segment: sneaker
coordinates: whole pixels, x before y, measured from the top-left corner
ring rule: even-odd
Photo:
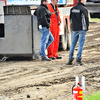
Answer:
[[[55,60],[53,59],[57,59],[54,57],[50,57],[50,59]]]
[[[40,60],[43,61],[51,61],[51,59],[46,56],[47,57],[44,57]]]
[[[63,59],[61,58],[63,57],[59,56],[55,59]]]

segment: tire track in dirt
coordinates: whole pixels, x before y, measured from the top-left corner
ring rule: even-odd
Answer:
[[[99,30],[100,32],[99,25],[100,27],[100,22],[91,22],[90,25],[90,31],[88,31],[85,44],[84,47],[83,53],[82,60],[84,64],[83,66],[75,66],[75,59],[72,66],[65,65],[66,61],[67,63],[69,51],[64,51],[58,52],[61,57],[62,55],[63,59],[59,60],[57,60],[57,59],[50,62],[42,62],[39,60],[33,60],[25,61],[27,60],[19,61],[9,61],[1,63],[0,64],[0,98],[7,98],[3,100],[10,100],[70,100],[71,97],[72,99],[72,93],[71,89],[72,87],[75,83],[75,76],[80,76],[78,77],[85,76],[86,90],[86,94],[93,92],[94,92],[100,89],[100,50],[99,39],[100,35]],[[75,58],[77,54],[77,50],[75,50],[75,56],[74,54]],[[29,95],[29,99],[28,97]]]
[[[53,73],[51,72],[47,74],[42,75],[42,74],[37,77],[37,79],[40,79],[38,77],[40,77],[41,81],[38,82],[40,83],[36,82],[37,83],[39,84],[36,84],[33,82],[34,84],[31,83],[31,84],[21,86],[17,88],[8,89],[8,92],[6,89],[5,92],[7,92],[8,94],[11,93],[15,93],[13,92],[17,93],[18,91],[18,93],[22,91],[27,88],[31,88],[34,87],[32,88],[36,87],[34,88],[39,87],[51,87],[53,85],[60,85],[66,83],[64,84],[68,83],[72,83],[73,84],[75,80],[75,75],[79,75],[80,76],[85,75],[86,79],[86,81],[90,81],[93,77],[91,77],[89,76],[94,74],[93,73],[93,71],[97,71],[98,70],[99,72],[100,68],[100,67],[96,66],[98,67],[90,68],[90,67],[88,68],[84,67],[88,65],[85,65],[81,67],[83,68],[79,70],[79,69],[77,66],[73,66],[73,68],[70,68],[70,72],[68,72],[66,71],[67,69],[62,70],[62,72],[58,72],[58,71],[54,73],[53,71]],[[71,74],[69,73],[74,71],[72,70],[74,70],[77,69],[74,73]],[[63,95],[64,98],[67,94],[67,91],[69,93],[66,89],[66,93],[64,97]],[[79,71],[79,73],[77,73],[77,71],[78,69]],[[87,82],[86,82],[86,84],[91,84]],[[89,75],[89,73],[92,73],[92,74]],[[47,79],[48,77],[49,75],[49,79]],[[46,82],[45,80],[46,78]],[[48,98],[47,100],[49,100]],[[83,71],[80,71],[81,70]],[[71,95],[71,92],[70,93]]]

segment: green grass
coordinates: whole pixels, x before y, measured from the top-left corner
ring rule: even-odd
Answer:
[[[91,18],[90,21],[100,21],[100,18]]]
[[[87,96],[83,96],[83,100],[100,100],[100,91],[98,91],[98,92],[92,95]]]
[[[83,95],[83,100],[100,100],[100,91],[97,92],[93,94],[87,95]],[[72,99],[71,99],[69,100],[74,100]],[[66,98],[65,100],[67,100]]]

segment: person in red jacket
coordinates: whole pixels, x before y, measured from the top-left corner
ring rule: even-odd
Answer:
[[[60,16],[59,15],[59,11],[57,6],[58,0],[51,0],[53,1],[49,4],[48,5],[48,9],[49,9],[51,13],[51,17],[50,30],[54,38],[54,40],[50,45],[47,50],[48,54],[47,56],[49,57],[47,58],[56,59],[54,58],[58,59],[62,59],[62,57],[58,56],[57,51],[58,51],[59,43],[59,30],[60,32],[59,26],[61,22]]]

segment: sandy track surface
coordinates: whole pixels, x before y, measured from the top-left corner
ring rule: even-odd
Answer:
[[[68,57],[69,51],[59,51],[58,54],[63,57],[61,60],[56,59],[49,62],[45,61],[41,62],[41,60],[40,59],[36,60],[11,60],[4,62],[0,62],[0,100],[71,100],[72,96],[72,87],[75,83],[75,76],[79,76],[81,79],[81,76],[85,76],[85,82],[86,86],[85,90],[85,94],[92,93],[97,91],[100,90],[100,22],[90,22],[90,26],[89,29],[90,29],[87,34],[83,52],[82,61],[85,64],[82,66],[75,66],[75,60],[77,59],[74,59],[73,65],[66,65],[67,60],[68,62]],[[75,50],[74,56],[75,58],[77,54],[78,44]]]

